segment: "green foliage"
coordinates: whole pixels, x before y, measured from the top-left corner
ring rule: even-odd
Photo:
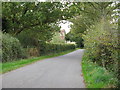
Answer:
[[[33,48],[29,47],[31,48],[27,47],[26,50],[27,53],[29,57],[35,57],[39,56],[39,49],[35,47]]]
[[[63,44],[65,43],[65,39],[61,39],[60,32],[56,32],[53,37],[51,41],[50,42],[50,43]]]
[[[76,12],[76,16],[70,20],[73,24],[71,27],[71,34],[70,36],[69,34],[67,39],[74,39],[75,37],[82,38],[84,42],[84,45],[86,49],[88,52],[87,56],[89,59],[90,60],[105,68],[111,72],[113,72],[117,77],[120,76],[119,72],[118,71],[118,63],[119,61],[118,52],[120,52],[119,47],[119,38],[118,40],[119,34],[118,36],[117,20],[119,16],[119,15],[116,14],[120,11],[118,10],[117,10],[120,4],[116,2],[87,2],[83,3],[79,2],[81,3],[73,3],[71,7],[71,10],[73,10]],[[79,38],[78,41],[80,41]]]
[[[3,56],[2,61],[5,62],[10,62],[16,60],[18,60],[22,58],[27,58],[29,55],[29,57],[34,56],[45,55],[55,53],[63,52],[63,51],[75,49],[75,45],[69,44],[52,44],[46,43],[43,41],[39,42],[38,41],[39,45],[38,47],[28,47],[23,49],[23,48],[20,43],[18,39],[14,37],[10,36],[12,35],[6,34],[2,34],[3,39],[2,42],[2,58]]]
[[[114,86],[116,79],[111,80],[109,79],[113,77],[112,73],[108,75],[106,70],[102,68],[98,68],[98,65],[102,66],[111,72],[113,71],[114,72],[116,76],[120,75],[118,72],[118,52],[120,51],[118,47],[119,43],[118,44],[117,24],[110,24],[110,23],[113,19],[116,20],[118,19],[118,16],[116,16],[117,12],[115,9],[120,6],[119,5],[119,4],[111,2],[80,2],[78,3],[74,2],[70,2],[65,4],[54,2],[39,2],[39,3],[35,5],[35,3],[31,2],[3,2],[2,5],[2,27],[3,25],[2,31],[10,34],[16,37],[11,37],[11,36],[7,34],[3,34],[3,59],[4,62],[15,60],[18,60],[19,58],[23,58],[26,56],[23,49],[21,45],[26,48],[30,47],[30,53],[34,54],[33,50],[37,52],[34,53],[39,53],[39,55],[44,55],[48,54],[61,52],[67,50],[74,49],[76,45],[56,44],[49,44],[44,42],[50,41],[55,32],[59,30],[55,23],[61,20],[73,17],[73,18],[69,20],[74,24],[71,27],[71,32],[66,35],[66,40],[75,41],[78,45],[79,46],[83,47],[83,41],[88,52],[87,57],[90,60],[96,63],[98,63],[94,67],[94,64],[90,62],[85,63],[85,67],[82,68],[88,68],[83,71],[87,71],[85,75],[87,78],[89,84],[93,83],[95,83],[88,87],[102,87],[108,85],[108,83],[113,84],[113,87]],[[90,74],[89,69],[91,69],[95,75]],[[98,84],[95,86],[96,82]],[[18,39],[14,38],[17,37]],[[2,51],[0,51],[1,54],[2,52]],[[90,65],[87,64],[90,63]],[[88,77],[87,75],[88,72]]]
[[[76,13],[74,17],[70,19],[70,23],[71,22],[74,24],[72,25],[71,26],[71,32],[70,32],[72,35],[73,36],[69,35],[67,36],[69,39],[75,41],[79,46],[83,46],[83,41],[84,41],[82,37],[82,34],[93,25],[100,21],[103,17],[107,19],[112,20],[111,17],[112,13],[113,15],[113,10],[118,6],[111,6],[112,2],[80,2],[76,3],[73,3],[70,7],[70,11]]]
[[[112,28],[112,23],[111,25],[108,21],[102,20],[101,19],[100,23],[98,23],[92,27],[90,28],[92,29],[87,30],[86,35],[84,37],[85,48],[87,49],[89,54],[88,55],[89,59],[98,64],[102,66],[110,71],[114,71],[116,74],[117,76],[118,74],[118,49],[119,51],[118,47],[118,43],[117,30],[118,29]]]
[[[2,5],[2,12],[3,16],[2,14],[3,26],[3,31],[16,35],[25,30],[32,29],[40,28],[41,27],[45,25],[45,26],[55,22],[62,17],[62,12],[60,8],[62,7],[62,4],[60,3],[43,2],[39,2],[36,6],[34,2],[3,2]]]
[[[26,56],[25,52],[22,47],[18,39],[14,37],[10,36],[12,35],[6,34],[2,34],[2,61],[5,62],[16,60],[22,58],[26,58]]]
[[[94,63],[90,61],[89,56],[88,58],[88,54],[89,54],[86,50],[82,59],[82,70],[84,78],[87,88],[115,88],[118,82],[118,80],[116,76],[115,77],[114,73],[112,73],[108,72],[105,68],[101,67]]]
[[[64,15],[61,10],[61,9],[63,5],[62,4],[58,2],[59,3],[45,2],[40,2],[36,4],[33,2],[3,2],[2,5],[2,27],[3,25],[2,31],[10,34],[16,37],[20,40],[20,42],[25,48],[30,46],[31,47],[38,47],[38,42],[41,41],[45,41],[43,42],[49,41],[51,40],[55,32],[59,30],[59,28],[57,24],[55,23],[60,20],[61,20],[62,16]]]
[[[76,42],[77,46],[78,47],[83,48],[84,46],[82,37],[80,33],[79,34],[75,34],[71,32],[67,33],[65,37],[66,41]]]
[[[43,42],[48,41],[49,42],[52,38],[55,32],[56,32],[60,29],[59,28],[56,24],[52,24],[48,26],[43,25],[45,26],[42,27],[42,26],[38,28],[37,27],[34,31],[34,29],[30,29],[25,31],[23,31],[19,34],[16,36],[20,41],[23,46],[26,47],[37,47],[35,46],[39,47],[39,42],[42,41],[42,42],[45,41]]]
[[[73,44],[53,44],[49,43],[45,43],[40,45],[41,46],[40,51],[40,55],[45,55],[53,53],[58,53],[63,51],[75,49],[75,45]]]
[[[55,32],[59,30],[59,28],[56,23],[62,16],[63,14],[60,8],[62,8],[62,4],[60,3],[43,2],[39,2],[36,6],[34,2],[3,2],[2,5],[2,22],[3,26],[2,31],[10,34],[17,37],[20,41],[21,43],[24,47],[31,46],[38,46],[38,42],[42,40],[43,41],[50,41],[54,33]]]

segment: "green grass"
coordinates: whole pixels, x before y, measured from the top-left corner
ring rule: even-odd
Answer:
[[[71,52],[75,50],[68,50],[68,51],[65,51],[60,53],[52,54],[51,55],[41,56],[40,57],[29,58],[29,59],[21,59],[22,60],[12,61],[12,62],[0,63],[0,67],[2,67],[2,69],[0,68],[0,73],[5,73],[12,70],[22,67],[29,64],[33,63],[40,60],[42,60],[47,58],[52,58],[52,57],[60,56],[60,55],[63,55]],[[76,49],[75,49],[76,50]]]
[[[116,86],[117,82],[117,78],[115,78],[114,74],[107,71],[105,68],[101,67],[94,63],[88,60],[88,57],[86,55],[86,51],[82,59],[82,70],[86,86],[86,88],[114,88]]]

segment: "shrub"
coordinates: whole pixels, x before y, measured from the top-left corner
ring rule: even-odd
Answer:
[[[39,43],[39,47],[37,46],[30,46],[26,48],[23,49],[22,45],[21,47],[21,44],[17,38],[10,36],[12,35],[6,34],[2,34],[2,55],[3,59],[2,57],[3,60],[1,61],[6,62],[16,60],[22,59],[23,58],[27,58],[29,55],[29,57],[33,56],[31,57],[35,56],[36,58],[36,56],[45,55],[52,54],[68,50],[75,49],[75,45],[71,44],[54,44],[42,42]]]
[[[53,53],[57,53],[68,50],[75,49],[75,45],[73,44],[57,44],[45,43],[41,43],[40,46],[40,55],[44,55]]]
[[[39,56],[39,52],[38,48],[27,48],[27,50],[26,50],[28,55],[30,56],[28,57],[34,57],[32,56],[36,57]]]
[[[26,56],[25,52],[20,43],[18,39],[14,37],[10,36],[12,35],[6,34],[2,34],[2,61],[5,62],[10,61],[17,60],[21,58],[26,58]]]
[[[89,59],[101,66],[112,72],[113,71],[117,77],[118,73],[119,75],[118,70],[118,49],[119,51],[118,46],[118,38],[117,29],[113,28],[112,24],[111,24],[107,21],[105,21],[101,20],[101,21],[92,27],[90,28],[92,29],[87,30],[86,34],[87,35],[83,36],[84,40],[84,44],[86,49],[87,49],[88,54],[86,55],[90,58]]]
[[[37,45],[38,39],[36,39],[34,34],[32,35],[30,34],[32,34],[29,30],[25,30],[27,31],[24,31],[17,35],[16,38],[18,38],[18,39],[23,47],[25,48],[30,47],[36,47]],[[33,29],[33,31],[34,31],[34,30]],[[28,33],[29,33],[29,34],[28,35]]]
[[[110,23],[106,21],[106,22],[101,21],[101,22],[97,24],[88,31],[84,37],[84,43],[87,50],[88,48],[89,55],[88,55],[92,61],[96,62],[100,65],[106,68],[107,69],[115,71],[117,70],[118,56],[118,43],[117,30],[112,28],[111,24],[108,24]]]
[[[118,83],[118,81],[115,75],[113,74],[115,73],[107,72],[109,71],[104,68],[90,61],[89,57],[88,59],[88,54],[85,50],[85,52],[82,59],[82,70],[84,78],[86,85],[87,88],[115,88],[117,83]]]

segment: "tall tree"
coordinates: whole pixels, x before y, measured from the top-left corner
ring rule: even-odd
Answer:
[[[71,34],[72,34],[77,38],[82,38],[82,34],[86,34],[85,33],[87,30],[88,29],[92,27],[98,22],[102,19],[107,19],[112,21],[111,15],[115,12],[112,11],[114,10],[119,6],[117,5],[114,6],[113,2],[80,2],[78,3],[72,3],[72,5],[70,7],[71,12],[72,12],[76,13],[74,17],[71,19],[69,20],[74,24],[72,25],[71,26]],[[77,39],[73,41],[77,41],[80,42],[82,41],[83,43],[83,40],[79,39]],[[70,35],[67,36],[71,37]]]
[[[55,22],[61,21],[59,20],[66,19],[68,16],[68,14],[66,14],[68,10],[66,4],[63,5],[62,3],[58,2],[40,2],[36,4],[33,2],[3,2],[2,5],[2,27],[3,25],[2,31],[6,33],[8,33],[19,38],[21,41],[25,41],[26,38],[29,41],[36,41],[36,45],[38,42],[39,41],[49,41],[52,37],[54,33],[57,29],[56,28],[57,23]],[[32,39],[34,40],[31,40]]]
[[[54,3],[46,2],[38,3],[36,6],[35,3],[25,2],[24,3],[18,2],[3,2],[2,6],[3,8],[2,15],[3,13],[2,21],[3,19],[3,31],[16,35],[25,30],[37,27],[44,26],[45,24],[45,26],[51,23],[53,23],[60,19],[62,15],[62,13],[60,9],[63,6],[59,3]]]

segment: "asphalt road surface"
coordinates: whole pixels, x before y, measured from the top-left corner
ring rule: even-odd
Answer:
[[[83,81],[84,81],[82,76],[80,75],[82,74],[81,70],[81,66],[80,61],[81,63],[83,52],[85,51],[82,49],[80,49],[65,55],[52,58],[46,59],[39,61],[36,62],[32,64],[28,65],[4,74],[2,76],[2,88],[85,88],[85,85]]]

